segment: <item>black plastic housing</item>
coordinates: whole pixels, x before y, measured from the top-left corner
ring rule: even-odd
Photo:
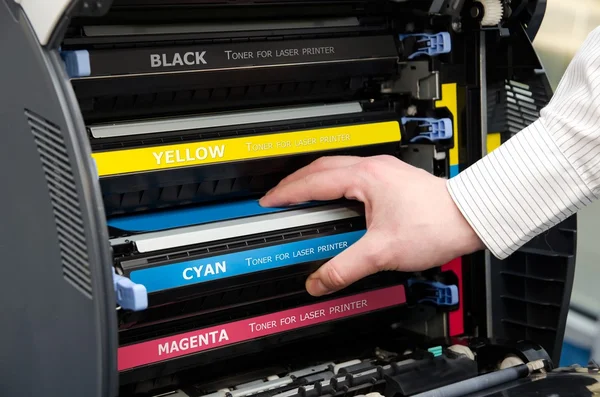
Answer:
[[[3,318],[0,336],[5,342],[2,348],[0,394],[4,396],[27,395],[58,396],[67,393],[80,396],[103,397],[116,395],[118,379],[116,369],[117,328],[114,307],[115,298],[111,274],[111,259],[100,191],[89,156],[89,143],[81,133],[85,127],[61,60],[56,49],[41,46],[28,19],[14,2],[0,3],[1,46],[3,53],[12,55],[3,58],[0,84],[3,88],[0,97],[0,134],[4,140],[0,147],[0,177],[2,184],[0,199],[1,236],[0,255],[3,259],[0,268],[0,314]]]
[[[491,257],[490,265],[491,290],[489,294],[491,301],[492,334],[497,338],[511,340],[533,340],[543,346],[555,363],[559,363],[574,277],[577,245],[577,216],[574,215],[534,239],[504,261]],[[512,36],[499,40],[492,35],[488,36],[489,55],[488,62],[488,122],[490,133],[500,133],[503,143],[539,117],[540,110],[548,104],[552,95],[552,90],[545,74],[540,72],[543,68],[524,29],[519,26],[514,28]],[[512,63],[512,57],[518,55],[520,63]],[[509,54],[508,59],[499,54]]]
[[[493,295],[492,300],[493,322],[494,334],[499,338],[511,340],[533,340],[543,346],[551,356],[554,362],[559,363],[570,300],[570,292],[573,286],[575,264],[576,218],[572,217],[535,239],[503,262],[492,258],[491,265],[492,271],[491,275]]]

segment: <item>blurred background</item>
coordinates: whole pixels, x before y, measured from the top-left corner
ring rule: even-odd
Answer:
[[[598,319],[600,312],[600,243],[597,236],[600,225],[600,201],[580,213],[578,219],[578,247],[575,279],[571,301],[571,308],[568,319],[561,365],[569,365],[577,363],[585,366],[590,358],[600,361],[600,330]],[[550,80],[551,85],[555,89],[572,58],[588,34],[600,24],[600,0],[547,0],[547,9],[542,26],[534,41],[534,45]]]

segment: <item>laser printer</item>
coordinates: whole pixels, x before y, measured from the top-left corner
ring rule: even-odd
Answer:
[[[1,93],[0,198],[0,314],[0,396],[159,397],[371,397],[491,395],[593,395],[598,388],[598,366],[559,368],[561,348],[575,267],[576,217],[569,218],[503,261],[483,252],[458,258],[441,267],[418,273],[384,272],[368,277],[334,294],[315,298],[305,291],[305,280],[315,269],[359,240],[367,229],[362,205],[350,200],[317,201],[283,208],[262,208],[257,200],[286,176],[325,155],[390,155],[442,178],[452,178],[535,120],[552,95],[543,67],[531,44],[544,16],[545,0],[4,0],[0,2]]]

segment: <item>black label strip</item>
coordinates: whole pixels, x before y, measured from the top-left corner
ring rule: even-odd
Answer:
[[[91,77],[103,76],[192,71],[205,71],[219,69],[263,67],[294,64],[351,61],[390,58],[398,57],[394,39],[390,36],[375,36],[370,37],[342,38],[249,43],[215,44],[203,44],[175,47],[90,51]]]

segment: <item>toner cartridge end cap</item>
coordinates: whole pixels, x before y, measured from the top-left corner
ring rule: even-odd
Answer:
[[[420,56],[425,55],[432,57],[442,54],[450,53],[452,49],[451,40],[451,36],[447,31],[434,34],[415,33],[413,34],[403,34],[398,37],[402,41],[409,38],[416,41],[410,55],[407,54],[409,61]]]
[[[417,134],[409,141],[414,142],[421,139],[426,139],[432,142],[453,138],[453,128],[452,121],[448,118],[439,119],[429,118],[422,118],[404,117],[400,120],[405,127],[409,123],[416,123],[417,127]]]
[[[91,69],[89,53],[87,50],[75,50],[73,51],[65,51],[61,52],[61,56],[65,64],[67,74],[69,78],[73,78],[86,77],[91,75]]]
[[[408,279],[408,285],[411,290],[413,286],[418,285],[422,286],[419,294],[423,294],[417,298],[419,302],[428,302],[433,303],[439,306],[456,306],[459,302],[458,289],[456,285],[447,285],[440,282],[415,279]]]
[[[113,270],[113,280],[114,288],[117,298],[117,302],[123,309],[137,311],[145,310],[148,306],[148,299],[146,287],[143,285],[134,283],[134,282],[127,278],[116,274],[114,267]]]

